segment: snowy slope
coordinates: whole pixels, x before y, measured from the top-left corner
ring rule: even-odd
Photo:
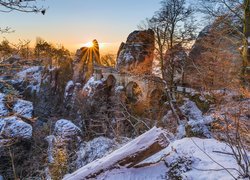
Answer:
[[[215,152],[213,151],[227,152],[231,152],[230,148],[226,144],[213,139],[185,138],[183,139],[174,141],[166,148],[131,168],[119,167],[104,172],[98,175],[95,179],[102,180],[140,180],[177,179],[177,177],[184,179],[205,180],[229,180],[234,178],[223,168],[227,168],[230,173],[237,179],[239,174],[237,171],[239,169],[233,156]],[[64,179],[83,179],[81,174],[90,169],[99,168],[100,162],[110,163],[110,155],[101,159],[88,164],[71,175],[68,176]],[[126,148],[123,147],[124,152],[118,150],[112,153],[112,156],[124,156]],[[136,142],[134,148],[137,149]]]

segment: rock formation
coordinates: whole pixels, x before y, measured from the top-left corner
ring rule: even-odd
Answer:
[[[126,43],[122,43],[119,49],[117,57],[117,64],[116,68],[121,72],[125,72],[139,74],[151,74],[152,70],[152,66],[154,55],[154,32],[151,30],[146,30],[144,31],[135,31],[130,34],[127,39]]]
[[[98,40],[93,40],[93,46],[91,47],[83,47],[77,50],[74,62],[74,72],[73,79],[75,83],[86,83],[88,79],[92,76],[93,72],[93,68],[94,64],[101,64],[100,60],[99,45],[97,41]]]
[[[9,102],[10,100],[7,100],[7,95],[0,93],[0,149],[2,145],[9,144],[13,144],[22,141],[30,140],[32,136],[32,131],[33,129],[31,125],[24,121],[27,121],[32,120],[33,112],[33,105],[31,102],[20,99],[15,99],[11,100],[13,102]],[[12,109],[9,108],[10,104],[12,104]]]
[[[189,86],[194,88],[198,88],[204,86],[214,89],[220,88],[232,85],[228,82],[237,82],[236,78],[239,73],[241,65],[241,54],[239,50],[240,46],[239,36],[237,33],[233,32],[224,31],[223,26],[215,22],[211,25],[206,27],[201,31],[192,48],[189,54],[188,60],[187,64],[185,68],[185,83]],[[229,84],[225,85],[226,81]],[[223,68],[223,72],[221,71]]]
[[[184,48],[179,44],[177,44],[171,49],[166,52],[164,59],[164,65],[165,69],[164,75],[165,77],[163,78],[169,82],[172,81],[174,81],[168,84],[175,83],[182,84],[182,83],[184,76],[184,70],[187,59],[187,53],[186,53]]]

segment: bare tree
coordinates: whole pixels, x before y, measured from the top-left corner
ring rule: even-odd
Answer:
[[[107,54],[106,54],[102,56],[101,57],[101,61],[102,65],[107,66],[109,66],[114,67],[116,63],[115,59],[115,55],[109,53]]]
[[[0,12],[7,12],[16,11],[30,13],[28,12],[35,13],[42,12],[40,13],[45,14],[46,11],[47,10],[42,7],[38,7],[36,4],[37,0],[0,0]]]
[[[166,72],[166,68],[168,72],[172,71],[171,81],[169,81],[169,87],[173,86],[174,80],[173,82],[175,67],[174,58],[170,58],[169,64],[164,63],[165,59],[165,55],[166,51],[174,51],[173,49],[180,46],[177,45],[185,46],[196,37],[196,26],[193,17],[194,10],[190,7],[187,7],[185,0],[162,0],[161,3],[162,6],[160,10],[156,12],[154,16],[150,19],[147,19],[142,27],[146,27],[151,29],[155,32],[156,40],[156,52],[159,59],[161,63],[162,76],[165,81],[167,76]]]
[[[27,13],[42,13],[43,15],[46,13],[46,9],[43,7],[41,7],[36,4],[38,0],[0,0],[0,12],[5,13],[12,12],[10,11],[15,11]],[[5,33],[14,32],[8,27],[4,28],[0,28],[0,33]]]

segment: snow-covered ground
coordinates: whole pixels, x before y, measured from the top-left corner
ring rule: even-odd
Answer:
[[[239,168],[236,161],[232,155],[225,154],[217,152],[223,152],[230,153],[231,151],[229,147],[225,143],[212,139],[188,138],[174,141],[168,147],[130,168],[123,166],[117,167],[103,172],[94,178],[98,180],[150,180],[173,179],[178,179],[178,178],[190,180],[228,180],[238,178],[240,169]],[[112,159],[120,156],[124,156],[125,152],[118,150],[99,160],[93,162],[83,167],[73,174],[65,177],[65,179],[72,179],[77,180],[82,178],[81,174],[92,169],[98,168],[101,162],[111,163]],[[134,142],[134,149],[138,148]],[[121,148],[126,152],[126,148]]]

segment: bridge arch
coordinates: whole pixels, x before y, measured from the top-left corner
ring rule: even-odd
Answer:
[[[166,97],[166,96],[163,90],[159,89],[155,89],[150,93],[149,98],[150,105],[155,106],[163,105],[163,103],[167,100]]]
[[[126,95],[129,102],[133,103],[137,103],[139,101],[143,94],[141,87],[136,83],[136,82],[132,81],[127,84],[125,90],[126,88]]]
[[[117,81],[115,77],[111,74],[107,76],[106,81],[108,87],[114,87],[116,85],[116,81]]]

